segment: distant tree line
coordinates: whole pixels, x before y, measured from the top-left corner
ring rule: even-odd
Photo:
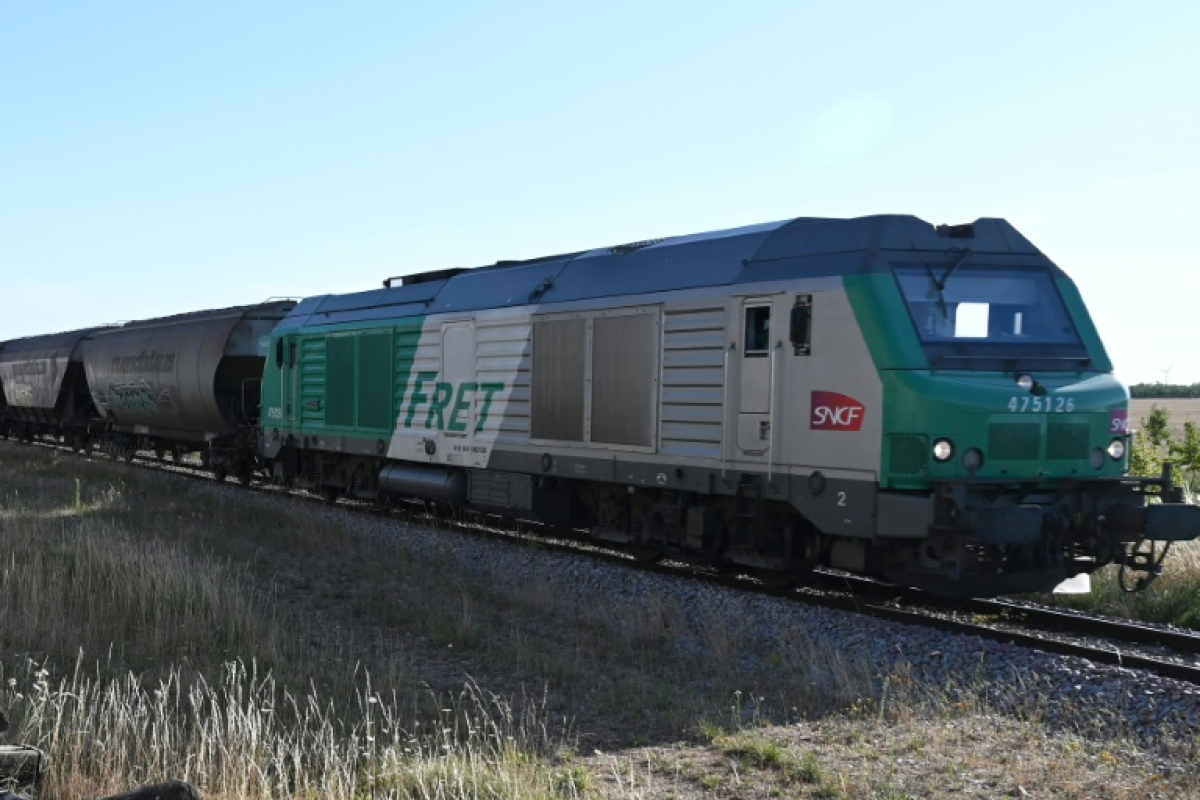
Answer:
[[[1188,385],[1156,383],[1140,383],[1129,386],[1130,392],[1132,398],[1187,398],[1200,397],[1200,383],[1195,383]]]

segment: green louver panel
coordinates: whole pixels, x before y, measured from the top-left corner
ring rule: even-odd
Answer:
[[[928,437],[920,435],[904,434],[891,434],[890,439],[890,468],[892,473],[907,475],[917,475],[925,473],[929,448]]]
[[[1040,456],[1042,426],[1036,422],[1016,422],[1014,423],[994,423],[989,428],[989,436],[988,453],[989,457],[998,460],[1037,460]]]
[[[325,424],[332,426],[353,426],[354,420],[355,336],[332,336],[327,339],[326,348]]]
[[[301,424],[305,426],[319,426],[325,423],[324,399],[326,395],[327,376],[326,369],[326,344],[325,337],[306,337],[300,340],[298,371],[299,371],[300,417]]]
[[[1048,425],[1047,436],[1047,447],[1046,458],[1057,460],[1079,460],[1088,458],[1090,437],[1091,432],[1089,424],[1085,422],[1052,422]]]
[[[390,430],[394,424],[392,374],[392,337],[389,332],[365,334],[359,337],[358,366],[358,427],[363,428]]]

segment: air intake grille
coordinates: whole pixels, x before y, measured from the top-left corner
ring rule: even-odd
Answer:
[[[1048,427],[1046,459],[1067,460],[1087,459],[1088,455],[1088,448],[1090,436],[1090,429],[1088,423],[1050,423]]]
[[[988,455],[994,460],[1035,460],[1039,458],[1041,431],[1041,425],[1035,421],[1028,423],[1001,423],[989,425]]]
[[[894,434],[889,437],[890,451],[889,467],[892,474],[918,475],[926,472],[927,456],[929,450],[928,437],[919,435],[907,434]]]

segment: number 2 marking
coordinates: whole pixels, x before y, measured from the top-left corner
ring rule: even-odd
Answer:
[[[837,505],[840,507],[844,507],[846,504],[846,493],[843,491],[839,491],[837,494]]]

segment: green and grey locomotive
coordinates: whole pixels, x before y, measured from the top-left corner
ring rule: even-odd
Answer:
[[[1184,504],[1169,478],[1127,478],[1128,400],[1076,287],[1049,259],[1002,219],[936,228],[911,216],[887,215],[850,219],[805,218],[471,269],[451,269],[390,279],[378,290],[305,299],[273,330],[263,371],[259,455],[277,479],[336,496],[422,498],[589,533],[647,556],[674,553],[791,576],[824,565],[952,595],[984,595],[1050,589],[1066,578],[1116,562],[1150,579],[1160,564],[1154,544],[1200,536],[1200,508]]]

